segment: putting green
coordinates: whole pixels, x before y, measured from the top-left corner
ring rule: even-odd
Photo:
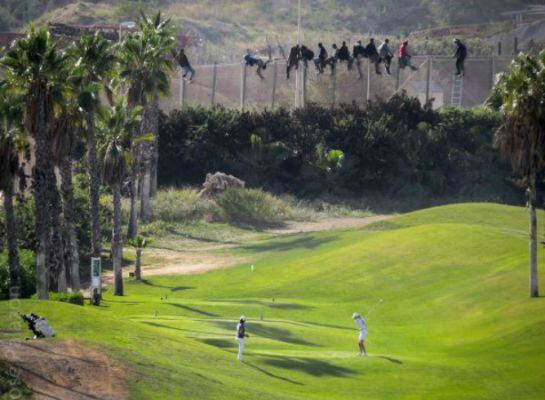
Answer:
[[[526,209],[490,204],[462,204],[425,210],[398,217],[365,230],[296,235],[250,245],[234,252],[252,255],[254,272],[246,265],[195,276],[153,277],[141,283],[126,282],[126,296],[119,298],[107,294],[103,306],[94,309],[53,302],[23,301],[19,309],[45,315],[62,338],[74,338],[108,346],[111,355],[129,366],[135,375],[131,381],[131,398],[140,399],[464,399],[545,399],[545,298],[531,299],[528,295]],[[350,316],[355,310],[363,314],[382,297],[384,301],[369,315],[368,358],[357,357],[357,332]],[[248,316],[245,364],[237,363],[234,332],[238,315]],[[1,327],[9,326],[8,302],[1,302]],[[23,337],[22,332],[10,336]]]

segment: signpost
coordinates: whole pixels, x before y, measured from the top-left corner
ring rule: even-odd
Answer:
[[[91,259],[91,294],[96,288],[98,292],[100,295],[101,293],[101,259],[98,257],[94,257],[92,258]]]

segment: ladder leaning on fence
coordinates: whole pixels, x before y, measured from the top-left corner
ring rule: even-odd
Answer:
[[[463,75],[459,75],[455,74],[453,76],[453,84],[451,96],[451,105],[452,107],[456,107],[458,108],[462,106],[463,94],[463,90],[464,80]]]

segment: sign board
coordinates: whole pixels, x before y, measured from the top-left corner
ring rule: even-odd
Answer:
[[[93,257],[92,259],[91,257],[91,291],[96,288],[97,288],[99,293],[101,293],[101,258],[97,257]]]

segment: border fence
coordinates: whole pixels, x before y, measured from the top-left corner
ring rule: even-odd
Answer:
[[[355,103],[363,107],[370,101],[379,99],[387,100],[397,93],[403,90],[412,96],[418,97],[423,104],[432,100],[433,108],[439,108],[444,106],[465,107],[473,107],[483,104],[491,93],[497,74],[507,71],[513,58],[512,56],[494,56],[467,58],[466,63],[466,73],[463,79],[455,78],[455,59],[445,56],[431,55],[427,56],[413,56],[412,63],[420,68],[415,72],[408,68],[400,69],[396,58],[392,64],[392,75],[387,75],[383,64],[381,64],[382,75],[377,75],[368,59],[363,59],[359,67],[361,79],[355,62],[350,72],[345,63],[338,63],[333,73],[328,69],[318,76],[313,65],[304,68],[301,62],[298,71],[287,81],[285,71],[286,63],[282,60],[275,60],[268,65],[266,70],[262,71],[265,79],[261,80],[255,73],[255,67],[249,67],[242,63],[201,65],[196,67],[195,79],[190,83],[181,78],[181,73],[178,69],[172,76],[171,94],[161,100],[163,110],[167,112],[187,106],[196,105],[208,106],[221,105],[228,108],[251,109],[272,109],[279,107],[290,109],[304,106],[308,102],[332,106],[344,103]]]

